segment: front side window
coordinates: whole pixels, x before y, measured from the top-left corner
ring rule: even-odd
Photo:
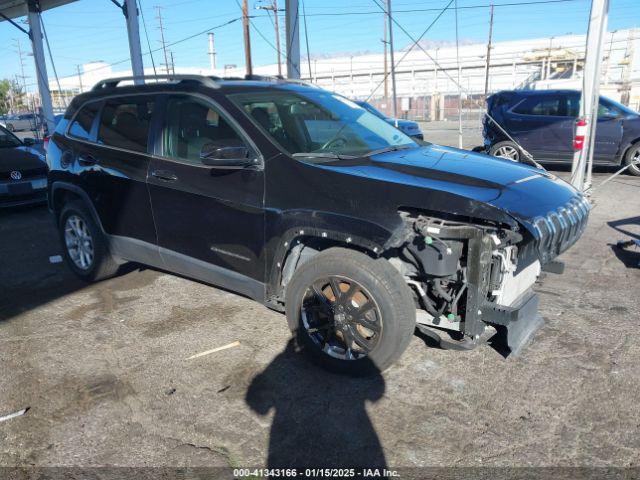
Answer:
[[[239,134],[219,112],[204,100],[187,96],[176,96],[169,99],[167,103],[165,126],[163,130],[162,140],[164,156],[183,160],[197,164],[201,163],[201,152],[216,148],[233,147],[245,147],[245,143]]]
[[[91,135],[91,129],[99,108],[99,102],[93,102],[83,106],[77,114],[69,128],[69,135],[70,135],[76,138],[88,140]]]
[[[355,156],[364,155],[377,150],[397,147],[418,148],[418,144],[409,137],[378,117],[344,97],[323,90],[300,92],[258,92],[232,95],[232,100],[283,149],[293,155],[313,154],[317,156],[333,154]]]
[[[600,99],[598,107],[598,118],[602,118],[606,119],[617,118],[622,116],[622,112],[614,105],[606,100]]]
[[[147,152],[149,126],[154,104],[143,96],[130,98],[107,100],[102,110],[98,134],[98,143],[139,152]]]

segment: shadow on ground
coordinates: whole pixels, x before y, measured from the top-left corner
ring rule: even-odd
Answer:
[[[6,321],[20,314],[34,309],[83,289],[90,287],[90,285],[76,277],[62,260],[58,259],[52,261],[51,257],[62,257],[62,246],[52,216],[44,205],[40,206],[18,207],[0,211],[0,321]],[[128,264],[121,267],[119,276],[125,276],[135,270],[140,269],[138,265]],[[130,283],[135,286],[139,280],[132,278]],[[126,277],[122,282],[126,283]]]
[[[269,468],[297,467],[308,468],[386,468],[385,456],[377,434],[365,408],[366,402],[377,402],[385,393],[385,382],[379,371],[365,378],[347,378],[321,370],[302,355],[295,352],[293,339],[282,352],[259,374],[251,381],[245,399],[250,408],[261,415],[266,415],[273,409],[274,415],[270,432],[267,464]]]
[[[635,246],[624,247],[617,244],[610,244],[611,249],[618,259],[628,268],[640,268],[640,249]],[[636,240],[640,240],[640,234],[632,232],[628,227],[633,226],[640,227],[640,216],[636,216],[623,219],[607,222],[609,226],[624,235]],[[626,237],[625,239],[621,239],[622,242],[627,241]]]

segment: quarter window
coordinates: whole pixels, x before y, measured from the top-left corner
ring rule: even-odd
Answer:
[[[163,133],[163,151],[165,156],[185,160],[191,163],[201,164],[200,156],[205,146],[209,149],[213,147],[239,147],[247,146],[238,133],[222,115],[209,104],[202,100],[193,97],[181,96],[170,98],[167,103],[166,116],[166,123]]]
[[[69,129],[69,134],[73,137],[86,140],[90,139],[91,128],[98,111],[99,103],[97,102],[92,102],[82,107],[75,117]]]
[[[142,97],[106,101],[103,108],[98,135],[98,142],[107,145],[140,152],[147,152],[149,125],[153,109],[153,103]]]

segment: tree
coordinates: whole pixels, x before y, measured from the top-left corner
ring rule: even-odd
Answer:
[[[18,82],[14,80],[2,79],[0,82],[0,115],[3,115],[10,111],[18,111],[24,104],[24,94],[23,89]]]

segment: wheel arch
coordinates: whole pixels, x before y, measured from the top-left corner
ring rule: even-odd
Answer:
[[[638,137],[630,140],[626,142],[622,149],[618,160],[620,164],[625,164],[627,155],[631,148],[635,146],[640,143],[640,136]]]
[[[373,258],[378,258],[385,249],[384,242],[373,240],[351,232],[325,228],[311,227],[291,227],[279,238],[268,273],[267,292],[267,303],[278,310],[282,310],[287,286],[297,268],[303,263],[317,254],[330,248],[341,247],[361,252]],[[390,232],[387,237],[391,236]]]
[[[69,201],[77,200],[81,201],[87,208],[95,222],[103,233],[105,232],[97,212],[92,202],[86,192],[81,188],[71,183],[59,181],[55,181],[51,186],[49,200],[49,207],[57,220],[64,206]]]

